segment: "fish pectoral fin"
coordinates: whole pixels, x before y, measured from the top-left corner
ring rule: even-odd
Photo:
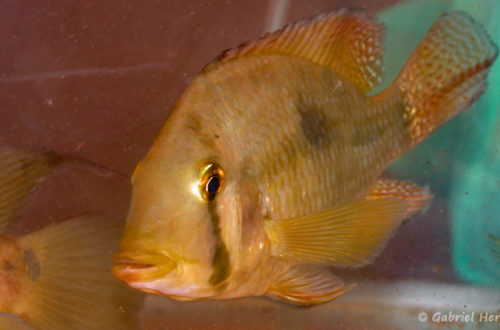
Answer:
[[[25,199],[35,187],[41,183],[41,179],[46,176],[59,161],[60,157],[53,153],[48,151],[34,152],[3,146],[0,149],[0,232],[2,232],[8,224],[14,220],[15,216],[22,208]]]
[[[370,200],[389,197],[394,197],[404,199],[407,203],[406,214],[405,212],[404,219],[405,219],[410,217],[427,206],[432,199],[433,195],[427,188],[418,186],[418,185],[410,181],[400,181],[392,179],[379,179],[370,190],[366,198]]]
[[[273,255],[286,258],[291,258],[298,261],[316,264],[326,264],[341,267],[359,267],[370,263],[380,252],[406,215],[407,203],[404,199],[392,197],[386,197],[378,199],[364,200],[345,206],[325,210],[296,218],[281,220],[265,220],[265,228],[271,242]]]
[[[305,306],[313,305],[328,302],[338,297],[354,287],[354,284],[346,286],[342,280],[323,267],[297,264],[280,277],[271,285],[266,293],[267,296],[289,303]]]
[[[296,57],[310,62],[314,64],[327,67],[343,78],[351,82],[364,92],[370,91],[380,82],[383,30],[383,25],[379,23],[373,18],[359,10],[351,10],[343,9],[338,11],[320,15],[288,25],[282,29],[266,35],[261,38],[225,52],[214,61],[206,66],[204,70],[206,72],[219,63],[246,56],[274,55],[282,55]]]

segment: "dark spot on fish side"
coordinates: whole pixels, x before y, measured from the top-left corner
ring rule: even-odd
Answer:
[[[315,106],[311,104],[307,104],[304,100],[299,100],[297,103],[297,109],[300,116],[300,124],[302,132],[305,138],[310,144],[314,146],[318,146],[326,142],[328,140],[326,138],[328,134],[328,124],[326,119],[324,115],[321,110]]]
[[[230,266],[229,259],[229,254],[226,247],[224,242],[222,239],[219,226],[220,220],[217,211],[216,205],[216,201],[212,200],[207,204],[213,227],[214,234],[216,238],[216,247],[214,255],[212,261],[213,272],[209,280],[210,284],[214,285],[214,286],[224,281],[228,277],[229,273]]]
[[[41,268],[38,260],[36,255],[32,249],[29,249],[24,251],[24,253],[23,260],[26,267],[26,271],[28,276],[29,276],[32,281],[37,281],[41,274]]]

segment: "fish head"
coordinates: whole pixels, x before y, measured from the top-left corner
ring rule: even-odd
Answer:
[[[163,129],[150,151],[137,167],[132,178],[133,188],[131,204],[119,251],[114,258],[114,274],[133,287],[144,291],[162,294],[180,300],[189,300],[220,296],[238,286],[244,280],[242,274],[250,274],[259,262],[264,252],[264,228],[257,225],[261,219],[258,191],[241,167],[244,161],[230,152],[229,139],[225,139],[220,130],[209,134],[197,124],[205,119],[187,115],[179,116],[184,113],[177,107],[167,120]]]

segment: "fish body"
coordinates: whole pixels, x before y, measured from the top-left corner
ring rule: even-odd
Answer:
[[[114,273],[133,287],[183,300],[207,298],[229,298],[263,294],[295,304],[310,305],[331,300],[351,288],[327,270],[325,266],[360,267],[373,261],[402,220],[422,209],[431,198],[430,192],[411,183],[378,178],[386,166],[423,139],[447,120],[471,104],[483,92],[488,68],[496,57],[496,49],[482,29],[465,14],[456,12],[442,16],[412,55],[396,80],[387,90],[372,96],[367,95],[380,80],[382,26],[363,13],[344,10],[290,25],[279,31],[225,53],[195,78],[169,116],[156,141],[133,175],[133,197],[120,249],[115,256]]]

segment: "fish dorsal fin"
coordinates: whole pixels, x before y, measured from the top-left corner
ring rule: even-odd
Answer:
[[[360,10],[342,10],[323,14],[288,25],[282,29],[265,35],[261,38],[244,44],[236,48],[228,50],[213,62],[205,67],[205,72],[218,63],[228,61],[239,57],[275,54],[286,55],[303,59],[318,65],[327,67],[343,78],[351,82],[364,92],[370,91],[380,82],[383,26],[374,19]]]
[[[295,218],[280,220],[266,220],[265,229],[271,242],[273,255],[313,264],[325,264],[340,267],[359,267],[369,264],[380,252],[406,215],[407,203],[404,199],[391,197],[369,200],[363,200],[344,206],[324,210]]]
[[[7,225],[15,220],[15,215],[22,209],[25,199],[35,187],[39,185],[43,179],[60,161],[60,157],[51,152],[47,151],[33,152],[4,146],[0,146],[0,232],[3,232]]]

